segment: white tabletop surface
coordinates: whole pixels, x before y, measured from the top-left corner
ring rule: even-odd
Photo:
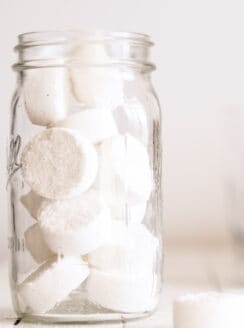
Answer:
[[[176,297],[185,293],[190,293],[199,292],[207,290],[227,290],[232,289],[244,290],[244,261],[234,246],[228,246],[224,248],[214,247],[210,249],[203,248],[197,250],[192,247],[182,250],[182,248],[173,249],[167,252],[165,260],[165,281],[161,301],[157,311],[150,317],[139,320],[106,325],[100,324],[93,325],[89,324],[88,327],[105,328],[169,328],[173,328],[172,317],[172,309],[173,301]],[[13,326],[17,319],[12,309],[8,286],[7,272],[7,268],[5,264],[1,264],[0,275],[1,286],[0,295],[0,328],[8,328]],[[16,325],[20,328],[31,328],[36,327],[40,328],[49,327],[51,325],[26,323],[22,320]],[[69,324],[68,328],[83,326],[76,324]],[[52,325],[52,327],[62,327],[59,325]]]

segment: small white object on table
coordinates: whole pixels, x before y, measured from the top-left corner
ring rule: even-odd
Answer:
[[[244,295],[241,294],[213,292],[204,293],[187,295],[177,298],[174,304],[174,328],[244,328],[244,317],[243,313],[244,301]]]

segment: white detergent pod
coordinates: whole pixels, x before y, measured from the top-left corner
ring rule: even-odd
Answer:
[[[113,273],[118,273],[131,275],[145,274],[152,275],[155,269],[155,267],[159,245],[158,241],[143,224],[134,224],[127,226],[124,222],[112,220],[111,223],[111,233],[107,241],[100,247],[94,251],[88,254],[88,261],[91,266],[104,272]]]
[[[55,253],[67,255],[82,255],[94,250],[100,246],[107,238],[110,233],[110,211],[100,203],[98,199],[98,193],[92,189],[87,192],[82,194],[82,196],[68,200],[48,202],[41,207],[38,216],[38,221],[44,237],[50,249]]]
[[[74,94],[77,100],[81,103],[88,107],[93,107],[109,109],[113,109],[117,107],[123,103],[123,81],[120,73],[117,69],[113,68],[93,67],[85,67],[75,68],[75,67],[71,69],[71,75]]]
[[[110,60],[111,60],[109,55],[107,53],[107,49],[102,42],[91,42],[89,43],[84,44],[79,44],[75,47],[74,48],[71,54],[72,58],[77,62],[83,65],[97,65],[108,64]]]
[[[117,134],[117,127],[113,117],[112,112],[108,110],[94,109],[85,109],[77,113],[71,115],[67,117],[63,120],[56,123],[55,126],[68,128],[78,130],[83,137],[87,138],[90,142],[94,143],[98,143],[107,138]]]
[[[95,304],[111,310],[126,313],[146,312],[151,311],[155,308],[157,301],[155,296],[156,278],[152,274],[146,275],[127,275],[119,273],[115,274],[106,273],[93,269],[92,269],[86,285],[89,300]]]
[[[25,76],[23,88],[24,92],[24,99],[28,116],[31,122],[37,125],[46,126],[64,118],[68,114],[70,99],[70,83],[66,68],[58,67],[60,68],[46,68],[30,69],[25,72]]]
[[[173,317],[174,319],[174,328],[243,328],[244,326],[243,306],[244,302],[244,296],[241,294],[227,293],[209,292],[193,295],[188,295],[182,296],[175,300],[174,305]]]
[[[149,140],[149,124],[147,116],[147,111],[143,102],[138,102],[140,101],[133,99],[128,100],[122,105],[117,108],[113,112],[114,117],[117,123],[119,133],[123,135],[129,131],[131,131],[131,134],[142,142],[142,144],[147,145]]]
[[[112,205],[111,206],[111,215],[113,219],[116,219],[121,220],[125,222],[132,223],[141,223],[143,220],[145,216],[147,204],[147,202],[139,203],[136,205],[130,205],[124,204],[124,206],[118,202],[118,203],[117,207],[116,204]]]
[[[25,243],[26,247],[29,251],[34,260],[38,263],[42,263],[50,258],[54,256],[54,253],[50,251],[44,239],[38,223],[36,223],[27,229],[24,235],[25,237]]]
[[[33,191],[30,191],[30,192],[20,198],[21,202],[26,209],[33,218],[36,219],[38,211],[42,203],[45,199],[37,194]]]
[[[72,257],[56,258],[56,257],[46,262],[41,266],[25,280],[19,285],[17,290],[19,298],[23,308],[21,310],[25,313],[39,313],[37,314],[45,313],[53,308],[57,304],[67,298],[69,294],[81,284],[89,276],[89,267],[79,258]]]
[[[36,135],[27,145],[23,151],[21,160],[22,166],[22,174],[25,181],[31,188],[35,192],[43,197],[53,199],[64,199],[77,196],[88,189],[92,184],[97,174],[97,170],[98,164],[96,151],[93,145],[86,139],[82,137],[76,132],[69,129],[61,128],[50,128]]]
[[[150,167],[148,154],[146,149],[140,141],[128,134],[124,135],[118,135],[104,140],[98,148],[100,163],[98,178],[96,182],[99,188],[101,188],[107,200],[111,206],[124,206],[124,204],[133,205],[146,201],[149,199],[152,188],[152,172]]]
[[[84,46],[79,46],[74,50],[73,56],[78,63],[78,65],[72,65],[70,72],[72,83],[72,87],[75,98],[81,103],[89,107],[112,109],[116,107],[123,102],[123,80],[121,76],[121,73],[118,68],[110,67],[104,65],[111,63],[111,59],[107,54],[104,45],[100,43],[91,43]]]

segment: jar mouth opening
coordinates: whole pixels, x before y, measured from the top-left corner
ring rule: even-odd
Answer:
[[[62,43],[74,40],[77,40],[81,42],[86,42],[97,43],[109,41],[114,41],[118,40],[123,41],[127,41],[133,43],[139,43],[143,45],[149,47],[154,45],[149,35],[142,33],[135,32],[117,31],[93,30],[85,31],[87,30],[63,30],[53,31],[37,31],[29,32],[18,35],[19,43],[16,48],[27,46],[36,45],[40,45],[58,43]]]
[[[131,32],[95,30],[88,31],[76,30],[62,30],[58,31],[40,31],[24,33],[18,36],[18,44],[15,48],[15,51],[18,52],[18,62],[12,67],[16,70],[23,70],[31,68],[61,66],[70,66],[78,65],[100,67],[106,67],[118,65],[138,69],[142,69],[145,71],[151,71],[156,68],[152,63],[148,61],[150,48],[153,44],[149,35],[141,33]]]

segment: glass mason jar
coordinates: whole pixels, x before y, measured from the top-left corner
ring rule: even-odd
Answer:
[[[10,211],[11,231],[9,241],[11,252],[10,278],[14,305],[17,314],[30,320],[44,320],[52,322],[79,322],[117,320],[141,317],[152,313],[158,304],[162,280],[161,177],[161,117],[159,105],[151,83],[150,74],[154,67],[148,60],[151,42],[148,36],[135,33],[87,33],[66,31],[29,33],[19,36],[18,53],[18,63],[13,66],[17,74],[17,88],[13,97],[8,162],[8,188],[10,196]]]

